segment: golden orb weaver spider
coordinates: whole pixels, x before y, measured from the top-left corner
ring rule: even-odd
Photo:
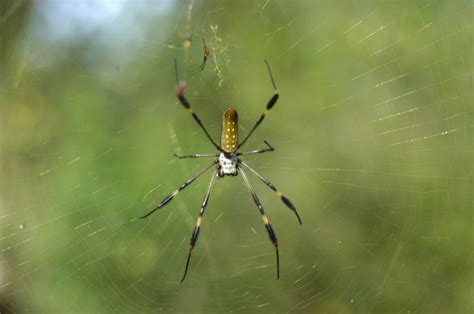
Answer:
[[[276,235],[266,215],[263,207],[248,179],[243,167],[249,170],[255,175],[267,186],[276,193],[281,200],[288,208],[294,212],[300,224],[303,224],[292,202],[285,196],[267,179],[240,159],[239,156],[274,151],[274,148],[265,140],[266,148],[243,152],[237,152],[262,122],[269,111],[273,108],[279,97],[278,93],[269,64],[266,59],[265,61],[274,90],[274,94],[267,103],[265,109],[253,127],[242,142],[238,143],[238,115],[236,110],[232,108],[227,109],[224,113],[222,122],[221,141],[220,146],[215,142],[206,129],[201,121],[191,107],[190,103],[184,95],[185,83],[179,80],[177,60],[175,58],[176,90],[176,94],[181,104],[192,116],[204,132],[212,144],[220,152],[213,154],[174,155],[177,159],[208,157],[217,157],[217,159],[210,165],[178,187],[173,193],[165,197],[159,204],[146,214],[139,218],[145,218],[149,216],[172,201],[177,194],[188,186],[209,169],[215,166],[206,194],[202,203],[196,224],[192,232],[187,260],[181,283],[186,277],[193,249],[195,246],[200,232],[202,220],[210,195],[212,188],[217,177],[223,177],[228,175],[235,176],[240,172],[244,182],[248,189],[262,217],[267,232],[271,241],[274,246],[276,255],[277,279],[279,279],[279,258],[278,243]]]

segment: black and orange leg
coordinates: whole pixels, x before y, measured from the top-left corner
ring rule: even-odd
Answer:
[[[267,232],[271,241],[274,246],[276,255],[277,275],[277,279],[279,279],[279,256],[278,243],[276,235],[266,215],[263,207],[254,190],[250,184],[250,183],[245,173],[242,168],[239,168],[241,174],[246,185],[250,192],[257,207],[260,212]]]
[[[142,219],[145,218],[149,216],[159,209],[163,207],[173,200],[180,191],[184,189],[188,186],[196,179],[199,177],[209,169],[213,166],[216,165],[217,161],[216,161],[191,178],[189,179],[181,185],[174,192],[163,199],[159,204],[146,214],[140,217],[138,217]]]
[[[281,201],[291,210],[293,211],[297,218],[301,226],[302,222],[296,209],[292,202],[276,188],[276,186],[272,184],[269,180],[260,174],[255,170],[242,161],[239,161],[241,165],[245,166],[247,168],[255,175],[266,185],[275,192],[278,197],[280,197]]]
[[[265,145],[266,143],[267,148],[259,149],[251,151],[245,152],[236,153],[237,156],[246,155],[254,154],[263,153],[271,151],[274,151],[274,149],[268,142],[264,140]]]
[[[199,216],[197,220],[196,225],[193,230],[192,233],[190,242],[188,255],[184,273],[181,282],[183,282],[187,274],[188,269],[192,253],[192,251],[196,244],[200,231],[202,221],[203,217],[210,195],[213,185],[217,176],[217,170],[213,172],[213,175],[209,184],[208,189],[200,209]]]
[[[245,138],[244,139],[238,146],[239,149],[242,145],[243,145],[262,122],[267,114],[273,107],[277,101],[279,97],[279,94],[277,90],[276,86],[271,70],[270,66],[267,60],[265,58],[264,62],[265,61],[271,80],[274,89],[274,93],[273,95],[267,103],[265,109],[256,123]]]
[[[204,132],[210,141],[218,151],[222,150],[220,148],[212,138],[197,115],[196,114],[192,109],[190,102],[188,101],[184,95],[184,92],[186,85],[185,83],[179,80],[178,67],[177,60],[175,57],[175,66],[176,82],[177,86],[176,87],[176,94],[180,102],[188,111]]]

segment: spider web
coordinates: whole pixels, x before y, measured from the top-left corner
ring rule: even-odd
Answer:
[[[473,272],[472,257],[473,162],[473,10],[471,1],[324,2],[268,0],[223,3],[219,1],[124,1],[83,1],[78,5],[66,1],[4,2],[0,5],[0,142],[0,312],[211,312],[305,312],[350,313],[411,312],[472,313]],[[281,277],[277,282],[274,252],[255,206],[240,177],[221,179],[215,184],[185,282],[180,283],[190,236],[212,172],[205,174],[162,209],[145,220],[137,219],[213,159],[175,160],[171,153],[211,153],[213,148],[174,96],[174,57],[178,57],[181,78],[187,82],[187,96],[212,135],[218,139],[222,114],[230,105],[239,111],[241,137],[250,129],[273,92],[263,59],[269,59],[281,98],[246,145],[247,150],[262,147],[267,139],[277,151],[248,157],[244,160],[269,179],[296,204],[304,224],[300,227],[292,213],[255,176],[250,178],[279,238]],[[198,72],[203,56],[203,37],[212,55],[203,72]]]

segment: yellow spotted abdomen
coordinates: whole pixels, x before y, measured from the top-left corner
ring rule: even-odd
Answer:
[[[223,119],[221,137],[221,148],[224,152],[231,153],[236,151],[238,147],[238,115],[236,109],[230,108],[224,112]]]

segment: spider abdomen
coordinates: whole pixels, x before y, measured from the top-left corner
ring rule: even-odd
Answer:
[[[224,112],[222,125],[221,138],[221,148],[224,152],[228,153],[232,153],[236,151],[238,147],[237,141],[238,129],[238,115],[236,109],[230,108]]]

